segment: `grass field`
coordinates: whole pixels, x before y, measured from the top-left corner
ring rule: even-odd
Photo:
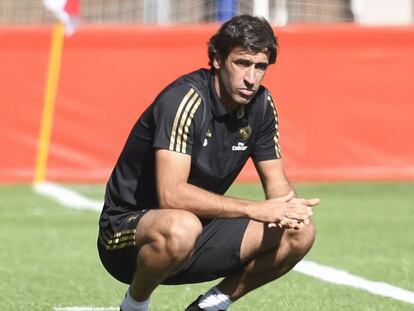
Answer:
[[[0,310],[52,310],[57,307],[78,306],[105,307],[116,307],[122,300],[126,287],[110,277],[101,265],[96,252],[96,243],[98,212],[73,210],[34,192],[31,185],[0,186],[0,236],[3,242],[0,246]],[[299,195],[306,197],[320,197],[322,204],[316,208],[314,217],[318,232],[316,243],[306,259],[343,270],[370,280],[385,282],[414,292],[414,183],[362,183],[300,184],[296,185]],[[336,285],[294,271],[279,280],[259,289],[234,304],[231,309],[235,311],[260,310],[266,311],[279,310],[414,310],[414,305],[369,293],[360,289]],[[210,287],[213,282],[189,286],[160,286],[153,295],[150,310],[182,310],[196,297]],[[260,186],[255,184],[238,184],[231,188],[229,194],[258,200],[263,196]],[[94,200],[102,200],[104,189],[102,185],[64,185]]]

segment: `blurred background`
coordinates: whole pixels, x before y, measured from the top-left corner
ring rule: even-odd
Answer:
[[[247,13],[266,17],[273,26],[281,45],[277,64],[271,67],[264,83],[276,99],[280,116],[281,142],[288,174],[297,181],[354,180],[387,180],[414,179],[414,146],[408,142],[414,135],[412,120],[414,113],[412,84],[414,80],[414,5],[412,0],[319,0],[238,0],[27,0],[1,0],[0,5],[0,68],[1,74],[0,145],[7,146],[0,155],[0,182],[60,181],[83,182],[104,182],[108,177],[132,125],[161,89],[180,75],[207,66],[207,42],[222,22],[237,14]],[[248,163],[239,180],[258,181],[253,165]],[[65,25],[65,37],[59,27],[58,20]]]
[[[306,22],[325,23],[352,22],[364,24],[390,24],[397,25],[413,23],[413,0],[407,0],[305,0],[299,1],[289,0],[194,0],[115,0],[111,1],[99,0],[81,0],[82,20],[88,23],[104,23],[137,24],[148,23],[161,25],[170,24],[183,24],[206,23],[224,20],[235,14],[250,14],[266,16],[271,23],[282,25],[289,23],[302,23]],[[33,24],[49,24],[54,22],[53,16],[45,10],[41,1],[31,0],[3,0],[0,4],[0,20],[2,24],[24,25]]]

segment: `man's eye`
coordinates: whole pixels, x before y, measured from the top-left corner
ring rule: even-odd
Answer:
[[[256,69],[263,71],[267,70],[268,66],[268,64],[264,63],[260,63],[256,64]]]
[[[236,59],[235,64],[241,67],[249,67],[251,64],[251,62],[246,60],[237,60]]]

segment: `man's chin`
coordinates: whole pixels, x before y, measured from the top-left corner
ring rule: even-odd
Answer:
[[[237,101],[239,105],[245,105],[249,103],[250,103],[254,96],[240,96]]]
[[[245,94],[241,92],[240,91],[237,95],[237,98],[240,103],[245,103],[245,104],[250,102],[255,96],[257,92],[250,92],[249,94]]]

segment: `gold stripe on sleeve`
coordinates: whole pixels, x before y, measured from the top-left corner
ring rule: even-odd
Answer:
[[[187,119],[184,129],[183,139],[181,151],[182,153],[186,153],[187,141],[188,137],[189,127],[191,123],[194,116],[195,112],[198,108],[201,103],[201,99],[199,96],[195,104],[192,108],[189,116]]]
[[[276,157],[279,158],[281,158],[281,152],[279,144],[279,137],[278,120],[278,116],[277,112],[273,99],[269,93],[268,97],[268,101],[272,109],[275,119],[275,137],[274,135],[275,149]]]
[[[199,97],[200,96],[196,93],[195,95],[191,97],[191,99],[187,102],[184,110],[181,117],[179,126],[177,130],[176,143],[175,147],[175,151],[179,152],[183,152],[181,146],[183,141],[184,127],[189,117],[190,112],[194,104]],[[185,149],[184,152],[185,154]]]
[[[186,105],[188,101],[188,100],[193,94],[195,92],[193,88],[192,87],[184,97],[180,104],[175,116],[171,133],[170,141],[169,150],[174,150],[175,141],[177,133],[177,128],[180,117],[182,111]]]

